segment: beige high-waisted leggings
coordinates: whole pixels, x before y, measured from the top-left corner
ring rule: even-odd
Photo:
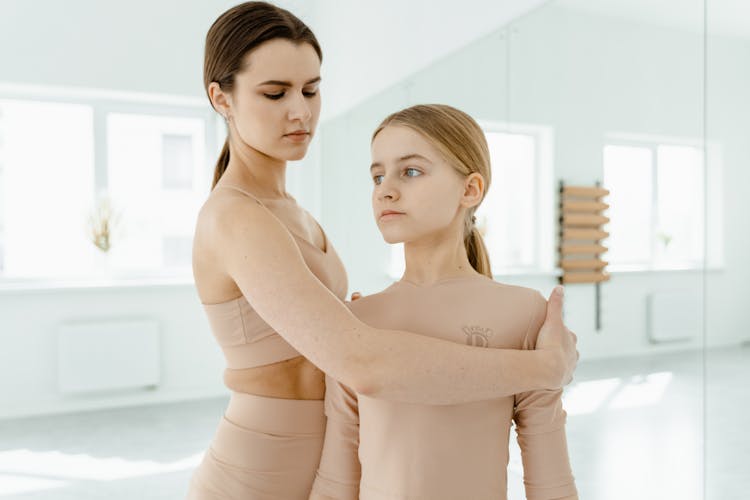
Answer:
[[[306,500],[310,492],[320,458],[325,430],[324,401],[278,399],[233,392],[231,399],[211,444],[202,461],[193,474],[187,496],[187,500]]]

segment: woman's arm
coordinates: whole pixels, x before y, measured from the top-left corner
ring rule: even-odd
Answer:
[[[292,237],[281,221],[263,206],[234,198],[214,199],[214,209],[203,215],[198,225],[196,237],[212,243],[209,257],[218,260],[259,315],[299,352],[325,372],[361,394],[387,399],[430,404],[451,404],[499,397],[536,389],[560,387],[570,376],[575,365],[575,346],[563,328],[559,327],[549,335],[549,346],[535,351],[485,349],[457,344],[407,332],[375,329],[359,321],[341,301],[322,284],[306,265]]]

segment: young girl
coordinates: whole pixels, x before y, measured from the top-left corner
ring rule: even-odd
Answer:
[[[314,134],[320,111],[320,46],[310,29],[289,12],[264,2],[246,2],[228,10],[213,23],[206,38],[204,81],[212,106],[227,120],[229,134],[216,167],[213,190],[198,216],[193,249],[193,267],[196,286],[213,333],[226,358],[225,383],[232,392],[230,402],[207,453],[192,477],[188,499],[299,499],[308,497],[320,457],[325,426],[323,370],[361,393],[386,398],[425,403],[457,403],[507,395],[523,390],[559,387],[570,379],[577,357],[574,337],[561,323],[561,297],[549,300],[554,310],[536,351],[480,349],[405,332],[376,329],[358,320],[343,303],[347,293],[347,277],[342,264],[319,224],[285,190],[286,161],[302,159]]]
[[[473,215],[489,188],[491,176],[488,148],[482,130],[472,118],[457,109],[442,105],[419,105],[391,114],[375,131],[372,142],[373,211],[381,233],[388,243],[404,242],[406,268],[402,279],[383,291],[351,303],[350,308],[361,321],[379,328],[407,330],[460,344],[506,349],[533,349],[546,314],[546,301],[536,290],[493,282],[487,253]],[[537,390],[477,402],[446,406],[432,406],[381,400],[358,393],[328,377],[325,403],[328,419],[324,449],[311,499],[415,500],[506,499],[509,427],[515,421],[523,462],[527,499],[578,498],[567,454],[561,390]]]

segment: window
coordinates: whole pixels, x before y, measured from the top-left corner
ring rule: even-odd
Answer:
[[[533,135],[498,132],[485,132],[490,152],[492,171],[492,179],[489,191],[476,213],[478,227],[484,232],[484,238],[493,266],[500,268],[517,268],[531,269],[537,264],[536,259],[537,195],[536,183],[537,179],[537,138]]]
[[[161,133],[161,140],[162,176],[162,189],[193,189],[193,182],[194,172],[196,165],[196,159],[194,153],[194,143],[199,144],[191,134],[179,135],[173,135]]]
[[[604,186],[610,190],[609,201],[610,233],[608,259],[611,265],[621,268],[673,269],[701,267],[703,259],[704,221],[704,178],[702,150],[695,146],[667,144],[609,144],[604,147]]]
[[[92,202],[94,190],[93,125],[93,109],[88,105],[11,100],[0,100],[2,127],[2,218],[0,222],[2,243],[2,268],[4,277],[22,278],[69,277],[86,271],[90,244],[87,240],[86,218]]]
[[[150,271],[149,274],[189,273],[191,245],[185,243],[191,241],[197,213],[205,198],[208,180],[205,170],[205,123],[201,118],[156,116],[141,114],[110,113],[107,118],[108,159],[107,163],[108,195],[119,218],[113,239],[112,265],[121,271],[140,272]]]
[[[217,124],[207,103],[199,101],[96,93],[76,95],[63,91],[55,94],[0,98],[0,278],[47,280],[102,277],[102,266],[106,267],[106,278],[145,278],[157,276],[189,276],[192,235],[197,213],[210,187],[210,167],[207,152],[216,146]],[[108,223],[106,231],[101,229],[95,246],[93,222]]]
[[[492,173],[490,188],[476,213],[478,228],[482,231],[494,274],[529,272],[538,271],[550,265],[551,254],[542,249],[552,246],[552,236],[543,234],[547,230],[552,231],[550,224],[545,224],[545,214],[551,214],[553,199],[550,156],[551,142],[551,133],[547,128],[514,125],[509,133],[507,125],[485,123],[483,126],[490,153]],[[391,246],[391,256],[388,274],[395,278],[401,276],[405,267],[402,243]],[[549,192],[547,198],[539,196],[539,192]]]

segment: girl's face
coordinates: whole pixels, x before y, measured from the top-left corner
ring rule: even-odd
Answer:
[[[372,204],[376,223],[387,243],[412,242],[425,238],[448,236],[463,230],[466,178],[445,161],[437,149],[433,146],[419,133],[407,127],[390,124],[378,133],[371,145],[372,162],[371,173],[374,182]]]
[[[269,157],[285,161],[303,159],[314,133],[320,113],[321,99],[319,90],[320,76],[320,61],[313,47],[307,43],[297,44],[285,39],[274,39],[262,44],[245,56],[243,69],[236,74],[234,88],[231,94],[224,94],[224,107],[216,109],[229,116],[230,126],[245,144]]]

